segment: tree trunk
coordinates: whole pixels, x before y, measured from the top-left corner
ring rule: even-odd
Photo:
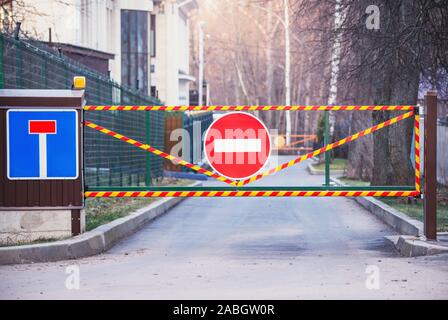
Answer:
[[[346,177],[353,179],[358,179],[366,181],[370,181],[372,176],[373,164],[373,140],[372,135],[367,135],[357,140],[353,141],[348,144],[348,158],[346,172]],[[350,135],[372,126],[371,114],[368,112],[360,112],[354,111],[351,116]]]
[[[390,126],[382,129],[373,135],[374,145],[374,165],[372,181],[372,185],[412,185],[414,181],[413,167],[410,159],[411,151],[413,124],[413,118],[408,118]],[[389,75],[389,89],[383,88],[384,93],[389,93],[389,97],[385,96],[384,102],[388,102],[390,104],[415,105],[417,101],[417,97],[419,78],[418,72],[414,75],[410,74],[406,77],[410,80],[397,79]],[[373,121],[375,124],[386,121],[404,112],[373,112]]]
[[[413,167],[410,159],[413,127],[413,119],[409,118],[382,129],[373,134],[374,144],[374,164],[371,185],[412,185],[414,181]],[[372,71],[376,74],[374,85],[376,89],[374,93],[374,102],[381,104],[404,105],[413,105],[417,104],[417,98],[420,75],[418,68],[413,65],[413,57],[409,50],[400,46],[398,35],[392,35],[393,45],[392,52],[380,68]],[[412,0],[403,0],[391,6],[390,15],[390,28],[384,32],[400,32],[400,26],[412,24],[416,18],[414,5]],[[373,120],[374,124],[386,121],[402,113],[398,111],[386,112],[373,112]]]

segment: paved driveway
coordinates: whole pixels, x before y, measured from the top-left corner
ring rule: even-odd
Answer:
[[[425,299],[430,298],[448,298],[448,255],[413,258],[400,258],[382,237],[395,233],[351,200],[344,198],[309,198],[195,198],[187,199],[168,213],[149,224],[102,255],[71,261],[0,267],[0,297],[4,299],[33,298],[77,299],[81,298],[217,299],[293,299],[326,298],[330,299],[397,298]],[[304,163],[260,182],[258,184],[297,185],[320,185],[323,178],[307,175]],[[68,290],[65,283],[73,265],[80,268],[80,290]]]

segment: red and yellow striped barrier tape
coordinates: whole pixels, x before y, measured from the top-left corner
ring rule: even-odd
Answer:
[[[244,105],[246,106],[228,105],[196,106],[161,106],[155,105],[151,106],[121,105],[90,105],[84,106],[84,110],[89,111],[254,111],[258,110],[265,111],[275,110],[284,111],[323,111],[327,110],[332,111],[351,111],[355,110],[360,111],[406,111],[413,110],[416,106],[406,105],[384,106],[367,105],[357,106],[344,105],[336,106],[306,106],[302,105],[292,106],[277,106],[279,105],[262,106]]]
[[[420,131],[420,118],[418,114],[415,115],[414,126],[414,130],[415,142],[414,140],[415,148],[415,187],[418,192],[420,192],[420,187],[421,189],[420,182]]]
[[[172,161],[176,163],[187,167],[193,170],[231,185],[235,187],[236,182],[224,177],[207,170],[197,165],[188,162],[182,159],[173,156],[155,148],[147,144],[144,144],[140,142],[123,135],[117,133],[108,129],[98,125],[89,121],[84,121],[84,124],[89,127],[112,137],[130,144],[144,150],[152,153],[159,156]]]
[[[418,191],[276,191],[272,190],[260,191],[248,191],[243,191],[97,191],[89,191],[85,192],[85,197],[89,197],[100,198],[105,197],[109,198],[128,197],[309,197],[366,197],[364,196],[381,197],[416,196],[420,194]]]
[[[85,197],[304,197],[308,196],[317,197],[353,197],[364,196],[383,197],[416,196],[420,195],[420,161],[419,138],[419,115],[416,113],[414,122],[415,132],[415,190],[409,191],[301,191],[256,190],[215,191],[211,190],[203,191],[89,191],[85,192]],[[413,110],[388,120],[372,127],[359,132],[290,161],[270,170],[242,181],[234,181],[214,173],[166,153],[162,151],[117,133],[88,121],[83,122],[85,125],[103,133],[157,155],[185,166],[203,174],[234,186],[242,186],[289,167],[337,147],[410,117],[415,114]]]
[[[311,158],[335,148],[366,135],[372,133],[397,122],[410,117],[414,114],[414,110],[390,119],[386,121],[367,129],[354,134],[342,139],[299,157],[287,162],[280,165],[275,168],[271,169],[244,180],[239,181],[237,185],[239,186],[243,186],[256,181],[262,178],[275,173]]]

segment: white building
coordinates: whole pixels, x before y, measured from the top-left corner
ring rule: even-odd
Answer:
[[[158,92],[159,97],[168,105],[189,105],[189,82],[196,79],[189,74],[189,25],[188,18],[189,12],[197,7],[196,0],[178,0],[176,1],[155,1],[155,6],[153,19],[155,19],[155,43],[152,62],[153,73],[152,74],[151,84]]]
[[[111,77],[118,82],[151,95],[156,95],[165,103],[171,105],[189,104],[189,81],[195,81],[189,73],[189,33],[188,18],[192,11],[197,8],[197,0],[40,0],[23,0],[24,6],[13,5],[13,14],[22,24],[21,29],[39,40],[50,41],[54,42],[74,45],[114,54],[114,59],[110,60],[109,67]]]

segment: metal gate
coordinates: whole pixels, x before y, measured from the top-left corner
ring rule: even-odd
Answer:
[[[168,160],[219,181],[224,185],[215,187],[207,186],[190,187],[186,186],[122,186],[116,187],[106,186],[86,187],[85,197],[263,197],[301,197],[305,196],[354,197],[360,196],[389,197],[410,196],[417,197],[421,195],[420,185],[419,109],[415,106],[317,106],[163,106],[155,105],[151,106],[97,105],[84,106],[84,112],[102,112],[106,111],[125,112],[194,111],[320,111],[325,111],[326,127],[323,147],[299,156],[274,168],[264,171],[249,178],[235,181],[180,158],[174,156],[158,148],[109,129],[91,121],[84,121],[84,125],[108,136],[112,139],[118,139],[124,143],[143,150],[149,153]],[[363,186],[355,187],[330,185],[329,172],[329,151],[401,121],[410,118],[414,118],[414,151],[415,183],[411,186]],[[254,182],[321,154],[326,154],[326,167],[325,184],[321,186],[249,186]],[[403,111],[400,115],[334,142],[330,144],[328,130],[328,111]]]

